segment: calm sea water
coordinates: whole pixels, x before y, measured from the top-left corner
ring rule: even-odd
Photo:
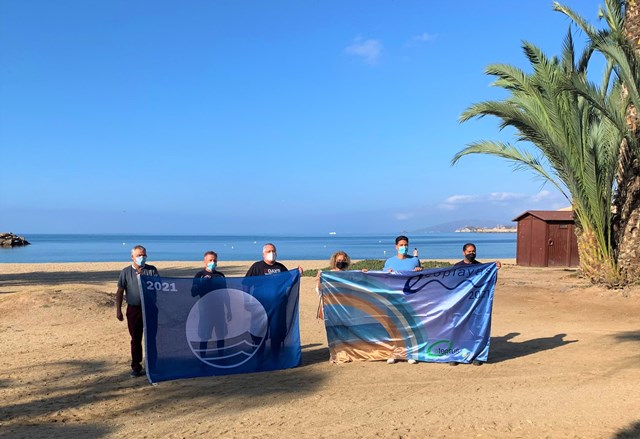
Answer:
[[[396,235],[348,236],[335,235],[294,237],[288,236],[217,236],[121,235],[86,235],[35,234],[23,236],[32,244],[25,247],[8,249],[0,247],[0,263],[84,262],[99,261],[128,261],[131,248],[139,243],[147,248],[150,264],[154,261],[200,261],[205,250],[217,251],[220,261],[260,260],[263,243],[272,242],[277,246],[279,260],[327,260],[334,251],[344,250],[354,259],[381,259],[395,255],[394,240]],[[433,233],[410,237],[410,249],[417,248],[422,259],[450,259],[461,258],[461,246],[466,242],[474,242],[478,248],[478,259],[515,258],[516,246],[516,235],[512,233]]]

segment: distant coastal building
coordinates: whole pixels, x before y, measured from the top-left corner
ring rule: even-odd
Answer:
[[[507,227],[503,225],[498,225],[495,227],[490,228],[484,227],[478,227],[466,226],[462,228],[454,230],[455,232],[464,233],[517,233],[517,227]]]

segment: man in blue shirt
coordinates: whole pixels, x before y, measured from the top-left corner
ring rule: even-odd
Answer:
[[[405,235],[400,235],[395,239],[397,255],[386,260],[383,270],[389,272],[418,271],[422,270],[421,264],[418,257],[409,254],[409,240]],[[386,360],[388,364],[395,364],[398,360],[394,356]],[[417,360],[409,357],[408,362],[410,364],[416,364]]]
[[[405,235],[400,235],[395,240],[397,255],[386,260],[383,270],[391,272],[398,271],[418,271],[422,270],[421,264],[419,258],[416,256],[409,255],[409,240]]]

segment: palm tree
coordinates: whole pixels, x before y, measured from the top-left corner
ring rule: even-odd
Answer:
[[[603,54],[614,67],[617,75],[622,82],[623,95],[628,97],[628,105],[626,109],[626,121],[629,135],[620,143],[619,161],[616,178],[616,190],[613,202],[614,215],[612,220],[616,258],[621,276],[625,283],[636,282],[640,279],[640,137],[637,108],[640,108],[640,7],[637,1],[605,0],[605,10],[601,9],[599,15],[605,19],[608,27],[603,30],[596,30],[570,9],[554,2],[554,8],[571,18],[587,35],[593,48]],[[574,89],[594,105],[599,106],[598,101],[592,101],[591,96],[578,85]],[[607,110],[603,108],[603,113],[607,114]]]
[[[577,225],[581,268],[584,274],[595,282],[617,283],[617,270],[611,233],[611,201],[620,142],[623,137],[624,124],[623,99],[619,82],[607,87],[610,82],[611,69],[606,70],[603,79],[603,88],[587,83],[587,66],[592,52],[588,47],[576,61],[572,34],[568,31],[560,58],[549,58],[531,43],[523,43],[524,52],[533,70],[531,74],[509,65],[496,64],[487,67],[486,73],[498,78],[493,84],[509,91],[509,97],[500,101],[487,101],[472,105],[461,116],[461,121],[492,115],[501,119],[501,129],[509,126],[515,128],[517,142],[525,141],[537,151],[537,157],[528,151],[507,143],[484,140],[470,144],[453,157],[452,165],[465,155],[480,153],[498,156],[512,162],[517,169],[529,169],[560,190],[572,204]],[[606,117],[584,97],[568,89],[567,82],[580,82],[613,114],[619,113],[617,121]]]

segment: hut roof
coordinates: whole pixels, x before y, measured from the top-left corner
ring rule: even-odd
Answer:
[[[551,210],[528,210],[512,220],[517,222],[526,216],[530,215],[544,221],[573,221],[573,211],[561,210],[563,211]]]

